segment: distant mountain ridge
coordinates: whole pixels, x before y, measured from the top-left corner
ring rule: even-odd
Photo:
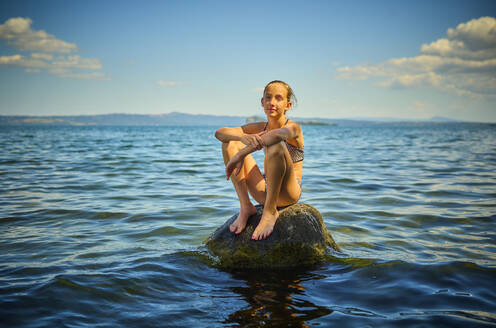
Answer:
[[[175,126],[180,125],[217,125],[221,124],[232,125],[239,125],[244,124],[245,117],[229,116],[201,115],[197,115],[174,112],[164,114],[125,114],[121,113],[94,115],[46,116],[13,115],[9,116],[0,116],[0,125],[31,125],[35,124],[42,125],[61,125],[84,126],[105,125],[114,126],[131,125],[154,126],[171,125]]]
[[[91,115],[70,115],[66,116],[60,115],[41,116],[23,115],[0,115],[0,125],[55,125],[88,126],[104,125],[115,126],[131,125],[154,126],[190,126],[197,125],[220,126],[238,126],[250,121],[265,120],[265,117],[255,116],[246,117],[240,116],[222,116],[202,114],[199,115],[175,112],[164,114],[126,114],[122,113]],[[465,122],[443,117],[434,117],[428,120],[399,119],[395,118],[349,118],[339,119],[317,118],[290,118],[302,124],[317,125],[334,125],[338,124],[349,125],[379,122]]]

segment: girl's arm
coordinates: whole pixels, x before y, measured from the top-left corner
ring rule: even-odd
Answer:
[[[288,139],[296,139],[301,132],[301,128],[298,124],[291,122],[285,127],[277,129],[272,130],[268,132],[262,131],[257,134],[253,135],[244,135],[251,137],[258,137],[256,142],[251,142],[245,143],[246,147],[239,151],[239,155],[243,157],[251,153],[260,149],[260,142],[262,146],[270,146],[285,140]],[[223,128],[216,131],[216,137],[222,141],[223,136],[217,137],[218,132],[223,129],[232,129],[230,128]],[[232,140],[239,140],[243,141],[244,136],[239,139],[229,139]],[[239,128],[231,128],[234,129],[241,129]]]
[[[219,129],[215,132],[215,136],[218,140],[222,142],[237,141],[241,141],[241,139],[244,134],[242,127],[224,127]]]
[[[266,123],[260,122],[258,123],[251,123],[240,127],[236,127],[232,128],[228,127],[221,128],[216,131],[215,136],[218,140],[222,142],[237,141],[241,141],[243,144],[253,146],[257,150],[261,149],[263,146],[261,139],[261,137],[256,134],[262,131]]]
[[[281,128],[272,130],[263,134],[262,137],[263,144],[266,146],[270,146],[274,144],[278,143],[287,139],[297,139],[301,132],[301,127],[296,123],[292,122]]]
[[[297,124],[292,122],[283,128],[272,130],[268,132],[262,131],[256,135],[261,138],[261,141],[264,146],[269,146],[290,138],[293,139],[293,138],[297,139],[301,132],[301,127]],[[242,165],[244,157],[251,153],[260,149],[260,148],[252,145],[248,145],[242,149],[227,163],[226,168],[226,175],[228,180],[233,173],[236,175],[240,172]]]

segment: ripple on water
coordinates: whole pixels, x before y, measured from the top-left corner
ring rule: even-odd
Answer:
[[[0,230],[0,297],[0,315],[5,326],[160,326],[166,323],[177,326],[401,326],[493,326],[496,298],[492,282],[495,271],[496,236],[493,225],[496,214],[494,179],[496,133],[493,125],[372,124],[360,126],[304,127],[306,146],[302,202],[313,204],[322,214],[326,225],[344,253],[330,253],[327,262],[311,268],[253,272],[221,271],[201,246],[206,237],[239,209],[232,185],[225,178],[219,143],[213,137],[214,128],[136,127],[0,127]],[[263,157],[258,153],[253,155],[261,164]]]

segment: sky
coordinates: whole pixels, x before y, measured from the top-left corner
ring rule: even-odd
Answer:
[[[272,80],[283,80],[291,86],[298,100],[290,115],[298,117],[347,118],[378,118],[427,119],[434,116],[481,122],[496,122],[496,1],[234,1],[21,1],[0,1],[0,115],[74,115],[120,113],[157,114],[173,112],[237,116],[264,115],[260,100],[265,85]]]

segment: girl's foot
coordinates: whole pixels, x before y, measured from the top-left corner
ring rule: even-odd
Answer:
[[[269,236],[272,232],[275,224],[279,216],[279,214],[277,210],[273,214],[268,212],[269,211],[264,211],[264,212],[261,219],[252,236],[252,239],[256,240],[260,240],[264,239]]]
[[[240,212],[237,218],[230,226],[230,231],[236,234],[238,234],[242,232],[246,226],[247,221],[250,216],[256,214],[257,210],[255,206],[251,205],[250,207],[240,209]]]

